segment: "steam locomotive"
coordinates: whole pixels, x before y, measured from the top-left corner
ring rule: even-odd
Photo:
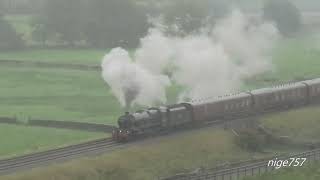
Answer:
[[[164,131],[198,123],[202,123],[205,121],[224,120],[226,121],[231,119],[253,115],[276,110],[320,102],[320,78],[316,79],[281,85],[269,88],[258,89],[256,90],[218,97],[214,99],[207,99],[203,101],[195,101],[156,108],[152,108],[135,112],[131,114],[127,113],[118,119],[118,128],[114,130],[112,135],[114,140],[124,142],[140,135]]]

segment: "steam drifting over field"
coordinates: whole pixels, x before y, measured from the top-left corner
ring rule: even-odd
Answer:
[[[157,102],[166,103],[166,88],[173,83],[178,84],[185,87],[185,91],[181,92],[179,100],[190,99],[195,99],[218,96],[238,90],[244,79],[252,77],[256,75],[272,69],[271,59],[268,56],[268,51],[272,46],[278,36],[277,30],[272,24],[268,23],[252,24],[245,15],[235,9],[230,16],[220,20],[213,28],[204,27],[198,34],[194,34],[183,37],[173,36],[168,35],[157,27],[150,29],[149,34],[145,37],[141,39],[141,46],[136,51],[132,59],[126,51],[120,48],[116,48],[106,55],[102,64],[104,80],[110,85],[113,92],[123,106],[135,104],[150,106]],[[164,72],[168,67],[175,70],[171,71],[172,76],[168,77]]]

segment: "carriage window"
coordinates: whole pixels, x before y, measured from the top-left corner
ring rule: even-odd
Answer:
[[[245,107],[246,105],[246,101],[243,101],[242,103],[242,107]]]

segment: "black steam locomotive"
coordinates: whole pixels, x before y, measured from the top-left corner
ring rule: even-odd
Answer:
[[[227,120],[243,116],[248,116],[265,112],[274,111],[284,108],[289,108],[295,106],[300,106],[313,103],[320,102],[320,78],[311,80],[287,84],[270,88],[266,88],[220,97],[213,99],[209,99],[202,101],[195,101],[156,108],[152,108],[136,112],[131,114],[127,113],[119,118],[118,123],[118,129],[115,129],[113,133],[113,139],[119,141],[127,141],[136,136],[173,129],[196,123],[200,123],[204,121],[223,120]]]

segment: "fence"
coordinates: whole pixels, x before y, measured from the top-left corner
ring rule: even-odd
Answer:
[[[4,117],[0,117],[0,123],[11,124],[19,124],[19,123],[16,118]]]
[[[70,129],[81,130],[99,132],[104,132],[111,133],[115,127],[113,126],[103,124],[99,124],[82,122],[61,121],[52,120],[29,120],[27,125],[34,126],[48,127],[55,128],[61,128]]]
[[[271,160],[277,161],[278,162],[286,160],[302,158],[306,158],[304,165],[312,163],[320,160],[320,149],[315,149],[317,150],[314,150],[290,156],[276,157],[272,159],[268,160],[264,160],[260,162],[253,163],[246,165],[240,166],[233,168],[226,169],[220,170],[212,169],[204,170],[203,172],[195,173],[181,174],[166,178],[162,178],[161,180],[239,180],[247,176],[251,176],[260,175],[267,172],[279,170],[275,166],[271,166],[270,161]]]
[[[0,64],[5,65],[12,65],[17,66],[15,65],[28,66],[32,66],[42,68],[46,68],[65,69],[70,69],[88,71],[101,71],[101,67],[99,65],[95,65],[77,64],[69,64],[61,63],[43,62],[17,60],[0,60]]]

